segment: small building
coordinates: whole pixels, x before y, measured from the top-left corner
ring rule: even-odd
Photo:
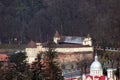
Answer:
[[[8,66],[8,60],[9,62],[7,54],[0,54],[0,64],[1,68],[4,68]]]

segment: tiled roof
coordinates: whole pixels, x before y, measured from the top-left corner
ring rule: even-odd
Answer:
[[[8,61],[8,57],[7,54],[0,54],[0,61]]]
[[[31,40],[28,44],[26,48],[36,48],[36,43],[35,42]]]

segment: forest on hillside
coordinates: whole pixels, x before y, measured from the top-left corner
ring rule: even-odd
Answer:
[[[119,46],[120,44],[120,0],[0,0],[0,42],[3,43],[27,43],[31,40],[38,41],[43,41],[43,42],[52,38],[56,30],[62,35],[79,36],[85,36],[88,34],[90,34],[95,42],[95,46],[96,45],[100,43],[104,43],[107,45],[112,46],[110,45]]]

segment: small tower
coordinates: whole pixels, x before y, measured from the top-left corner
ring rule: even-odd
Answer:
[[[35,42],[31,40],[28,44],[25,50],[26,51],[27,61],[30,65],[35,59],[37,55],[37,47]]]
[[[83,45],[87,45],[92,46],[92,40],[90,34],[88,34],[87,37],[86,36],[83,40]]]
[[[86,80],[86,75],[84,73],[82,76],[82,80]]]
[[[59,39],[60,41],[60,36],[58,32],[59,31],[56,31],[54,36],[53,40],[57,45],[58,41]]]
[[[109,69],[111,68],[107,69],[107,75],[108,79],[113,80],[113,69]]]

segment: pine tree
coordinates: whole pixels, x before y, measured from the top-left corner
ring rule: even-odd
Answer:
[[[33,66],[32,70],[33,74],[33,76],[32,80],[63,80],[62,73],[62,71],[59,65],[55,60],[55,59],[57,56],[54,46],[53,42],[48,42],[47,47],[48,47],[46,52],[41,52],[43,53],[38,54],[37,59],[33,64],[32,66]]]
[[[45,78],[43,74],[44,74],[43,67],[44,69],[44,66],[41,61],[42,61],[42,53],[41,53],[37,55],[37,57],[36,61],[32,63],[32,70],[31,68],[32,72],[33,76],[32,74],[32,80],[44,80],[44,78]]]
[[[10,61],[15,65],[11,65],[13,66],[9,68],[11,69],[9,69],[5,72],[5,76],[3,80],[5,79],[6,80],[11,80],[15,79],[20,80],[30,80],[30,76],[29,71],[30,73],[27,62],[26,63],[26,59],[27,57],[25,52],[21,52],[21,51],[18,53],[16,53],[10,56]]]
[[[55,50],[55,44],[52,42],[48,42],[47,46],[48,48],[46,52],[46,56],[48,61],[48,65],[49,79],[52,80],[63,80],[62,73],[62,71],[58,63],[57,64],[57,60],[56,62],[55,60],[57,56],[57,54]]]

